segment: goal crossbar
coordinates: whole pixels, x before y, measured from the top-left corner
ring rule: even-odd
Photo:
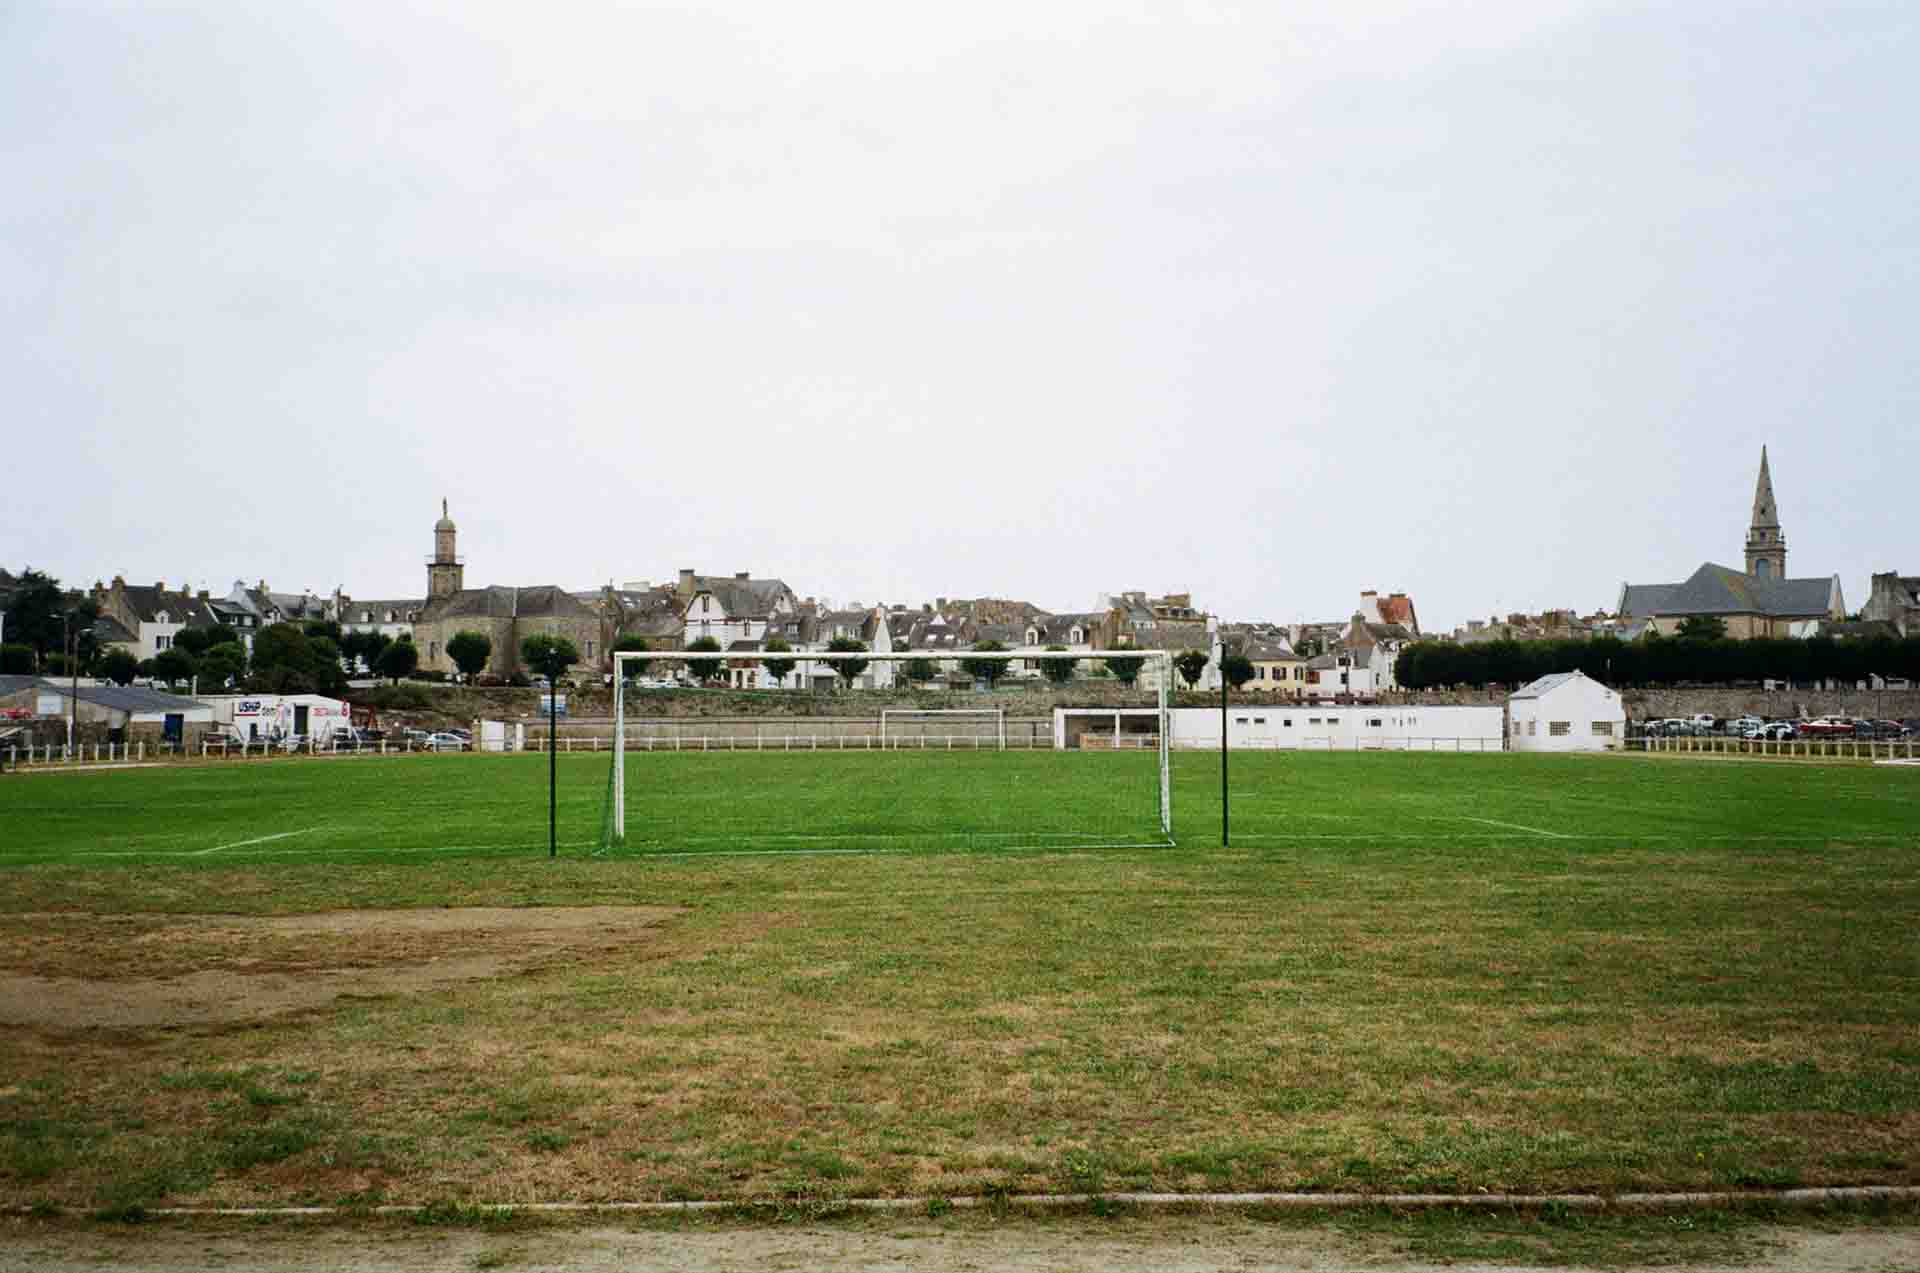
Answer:
[[[1008,664],[1060,660],[1076,662],[1139,661],[1142,671],[1153,667],[1158,720],[1159,788],[1159,817],[1161,833],[1172,843],[1171,812],[1169,686],[1172,670],[1172,651],[1121,649],[1101,651],[1006,650],[1002,651],[759,651],[750,652],[666,650],[613,651],[613,766],[611,801],[612,835],[617,841],[625,838],[626,817],[624,678],[621,665],[628,662],[712,662],[761,663],[769,659],[803,663],[936,661],[958,663],[992,661]],[[1000,731],[1004,744],[1004,717]],[[958,711],[1002,709],[952,709]]]

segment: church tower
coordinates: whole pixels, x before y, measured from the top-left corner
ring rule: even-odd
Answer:
[[[1766,448],[1763,448],[1752,513],[1752,519],[1746,542],[1746,574],[1758,578],[1784,578],[1786,574],[1786,545],[1780,526],[1771,482]]]
[[[456,528],[448,513],[447,502],[443,498],[443,514],[434,527],[435,554],[429,559],[428,600],[453,594],[462,590],[464,567],[456,552]]]

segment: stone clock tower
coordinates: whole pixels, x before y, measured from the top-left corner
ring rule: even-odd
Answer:
[[[434,554],[428,561],[428,600],[452,595],[462,590],[464,567],[456,552],[456,527],[448,514],[447,503],[443,498],[443,514],[434,527]]]

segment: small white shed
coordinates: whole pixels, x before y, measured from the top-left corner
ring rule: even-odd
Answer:
[[[1620,750],[1624,745],[1626,729],[1624,704],[1618,692],[1576,670],[1542,677],[1516,691],[1508,701],[1509,746],[1515,751],[1562,752]]]

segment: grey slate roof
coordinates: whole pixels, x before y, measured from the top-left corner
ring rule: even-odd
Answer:
[[[1764,578],[1747,575],[1742,571],[1707,562],[1682,583],[1662,585],[1628,585],[1623,589],[1622,614],[1632,616],[1756,613],[1771,616],[1817,616],[1829,614],[1833,586],[1831,578]]]
[[[389,622],[385,616],[390,610],[397,616],[391,622],[409,622],[425,607],[425,601],[419,598],[403,599],[372,599],[364,600],[355,598],[349,600],[339,618],[342,623],[352,624]]]
[[[1514,699],[1532,699],[1539,698],[1580,676],[1578,671],[1549,674],[1541,677],[1516,690],[1510,697]]]
[[[92,629],[96,642],[100,644],[127,644],[136,643],[138,638],[122,624],[111,616],[103,614],[96,618]]]
[[[783,581],[776,579],[739,579],[732,577],[694,576],[694,596],[703,591],[710,592],[719,601],[729,618],[762,618],[770,614],[779,598],[792,592]]]
[[[593,609],[576,600],[563,589],[553,585],[519,587],[497,586],[463,590],[430,602],[420,616],[424,620],[464,617],[500,618],[527,618],[550,617],[597,618]]]
[[[210,626],[218,622],[209,602],[201,600],[189,593],[166,590],[152,586],[125,585],[123,590],[128,606],[140,622],[155,622],[159,613],[169,614],[169,621],[191,626]]]
[[[179,695],[132,686],[124,687],[110,685],[73,687],[54,678],[45,678],[42,682],[48,689],[90,704],[132,713],[168,713],[207,708],[207,704]]]

